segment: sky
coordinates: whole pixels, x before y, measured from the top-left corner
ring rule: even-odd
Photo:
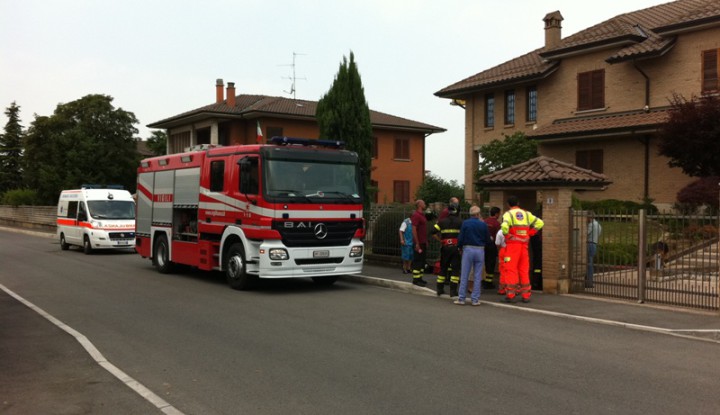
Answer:
[[[145,125],[215,102],[215,79],[235,83],[236,93],[291,97],[294,64],[296,98],[317,101],[328,91],[343,59],[353,52],[361,77],[368,106],[374,110],[444,128],[447,132],[430,135],[426,140],[425,169],[445,180],[464,184],[464,110],[433,94],[454,83],[543,46],[545,14],[561,11],[563,38],[618,15],[667,2],[660,0],[608,0],[600,3],[575,0],[415,0],[301,0],[171,0],[0,0],[0,87],[0,127],[7,125],[5,111],[14,101],[20,108],[21,123],[26,129],[37,116],[51,116],[58,104],[69,103],[91,93],[113,96],[113,106],[136,114],[140,138],[147,139],[152,133]]]

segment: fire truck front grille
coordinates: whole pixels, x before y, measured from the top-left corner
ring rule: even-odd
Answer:
[[[345,246],[349,245],[357,229],[361,226],[361,222],[356,221],[338,222],[310,221],[302,222],[274,222],[272,227],[281,234],[283,243],[289,247],[311,247],[334,246]]]
[[[306,265],[329,264],[337,264],[342,263],[343,259],[342,256],[338,258],[323,258],[313,259],[315,258],[307,259],[296,259],[295,261],[296,265]]]
[[[135,233],[133,232],[110,232],[109,235],[109,239],[112,240],[119,240],[134,239],[135,237]]]

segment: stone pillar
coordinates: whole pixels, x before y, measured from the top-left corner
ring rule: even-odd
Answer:
[[[570,282],[569,272],[571,256],[570,242],[570,232],[568,228],[570,221],[570,211],[573,191],[569,189],[562,188],[558,189],[543,189],[542,194],[542,218],[545,224],[543,230],[543,292],[553,294],[564,294],[569,292]]]
[[[219,143],[219,133],[218,124],[217,122],[213,122],[210,127],[210,144],[214,145],[218,145]]]

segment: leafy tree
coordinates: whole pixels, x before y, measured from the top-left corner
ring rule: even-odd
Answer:
[[[153,130],[150,136],[147,140],[147,147],[154,155],[158,156],[166,154],[167,142],[167,133],[163,130]]]
[[[669,158],[668,166],[681,168],[686,175],[697,177],[720,176],[720,99],[711,95],[699,97],[694,96],[689,100],[675,93],[671,100],[671,109],[668,121],[663,125],[659,133],[659,153]]]
[[[428,203],[441,202],[447,204],[451,197],[456,197],[462,201],[464,194],[464,186],[459,184],[456,180],[447,181],[431,173],[425,176],[423,183],[418,188],[416,192],[416,199],[421,199]]]
[[[20,123],[19,115],[20,107],[14,102],[6,109],[5,113],[8,119],[4,129],[4,134],[0,134],[0,194],[13,189],[19,189],[23,187],[22,176],[22,152],[23,129]]]
[[[370,178],[372,143],[372,128],[369,107],[365,97],[360,75],[354,59],[354,55],[351,51],[349,60],[344,56],[334,81],[330,89],[318,102],[316,116],[319,126],[320,138],[345,141],[347,149],[358,153],[364,183],[366,187],[370,185]],[[365,209],[369,208],[369,197],[365,197]],[[369,194],[369,190],[364,193]]]
[[[720,202],[718,195],[718,184],[720,181],[720,177],[716,176],[711,176],[697,179],[680,190],[677,195],[677,200],[681,209],[685,211],[694,212],[701,206],[707,206],[711,208],[713,212],[717,212]]]
[[[523,132],[517,132],[510,136],[503,134],[504,140],[495,139],[487,144],[480,146],[478,151],[481,159],[479,164],[479,168],[475,175],[476,180],[482,176],[526,161],[538,156],[537,146],[537,142],[527,138]],[[476,190],[483,190],[479,188]]]
[[[136,169],[139,158],[136,149],[136,139],[134,135],[139,131],[133,126],[139,122],[134,114],[112,105],[113,98],[106,95],[93,94],[66,104],[59,104],[51,116],[36,116],[27,133],[25,143],[25,168],[27,181],[30,187],[38,190],[38,198],[41,203],[54,204],[61,190],[69,188],[76,188],[85,183],[102,184],[119,184],[131,191],[135,190]]]

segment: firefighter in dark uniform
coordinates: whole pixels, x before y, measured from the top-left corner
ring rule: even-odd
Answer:
[[[441,242],[440,256],[440,271],[437,277],[437,296],[444,294],[444,286],[449,280],[451,297],[456,297],[458,294],[458,286],[460,279],[459,275],[461,266],[461,256],[457,246],[457,240],[460,230],[462,224],[462,220],[459,216],[459,207],[457,203],[451,203],[448,207],[448,216],[442,219],[434,225],[432,234],[435,239]]]

